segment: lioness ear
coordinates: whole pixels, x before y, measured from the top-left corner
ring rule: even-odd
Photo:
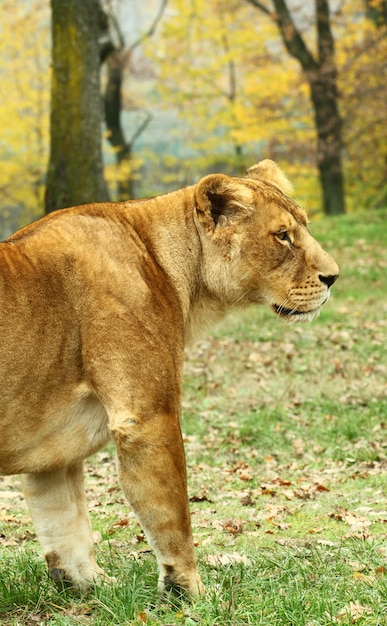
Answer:
[[[293,189],[293,186],[282,171],[275,162],[269,159],[265,159],[249,168],[246,175],[250,178],[254,178],[268,182],[278,187],[283,193],[288,194],[292,193]]]
[[[234,179],[222,174],[212,174],[201,179],[196,186],[195,193],[195,197],[198,216],[202,223],[211,229],[224,224],[231,220],[236,220],[252,213],[253,209],[253,190]]]

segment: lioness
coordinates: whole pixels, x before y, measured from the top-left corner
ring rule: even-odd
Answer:
[[[85,587],[105,574],[95,561],[91,526],[86,506],[83,482],[83,461],[113,437],[117,451],[119,480],[156,554],[159,568],[159,588],[178,586],[193,594],[204,590],[197,570],[191,534],[184,454],[180,426],[184,346],[199,330],[225,315],[227,309],[265,302],[277,316],[291,321],[310,320],[317,315],[339,273],[335,262],[308,233],[306,212],[284,194],[291,188],[285,176],[272,161],[266,160],[251,168],[244,179],[215,174],[202,178],[196,185],[148,200],[85,205],[58,211],[24,228],[0,244],[0,314],[1,334],[0,357],[0,474],[21,474],[23,489],[52,578]]]

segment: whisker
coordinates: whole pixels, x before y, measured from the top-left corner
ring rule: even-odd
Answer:
[[[239,296],[238,299],[233,302],[232,307],[233,308],[237,306],[239,302],[241,302],[246,296],[249,292],[249,290],[247,290]]]
[[[289,297],[286,297],[280,305],[278,305],[278,313],[280,314],[289,307],[285,306],[287,305],[289,301]],[[280,315],[278,315],[277,318],[277,325],[280,321]],[[290,316],[288,315],[287,314],[286,319]]]

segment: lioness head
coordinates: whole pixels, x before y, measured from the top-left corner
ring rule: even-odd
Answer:
[[[309,233],[306,212],[285,194],[291,191],[291,185],[282,172],[271,160],[265,160],[249,169],[245,178],[232,178],[219,174],[205,176],[198,184],[195,191],[196,209],[196,221],[203,250],[203,280],[208,290],[228,307],[254,303],[267,303],[275,314],[290,321],[310,321],[319,313],[320,307],[328,300],[330,288],[337,278],[339,271],[337,264]]]

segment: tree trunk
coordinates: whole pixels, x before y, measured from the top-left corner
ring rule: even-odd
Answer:
[[[315,0],[318,55],[317,61],[308,49],[292,19],[285,0],[273,0],[278,16],[279,27],[286,47],[292,56],[298,59],[309,82],[311,99],[314,109],[314,113],[317,136],[317,162],[322,190],[324,212],[329,215],[345,213],[344,190],[341,155],[342,151],[341,122],[338,107],[337,74],[334,59],[334,42],[330,26],[330,17],[328,0]]]
[[[99,36],[100,32],[99,25],[100,9],[99,0],[51,0],[52,13],[53,69],[51,95],[51,139],[46,191],[46,212],[78,204],[108,200],[108,194],[103,175],[101,136],[102,108],[99,77],[100,61]]]
[[[329,0],[315,0],[317,33],[318,57],[318,71],[316,75],[309,75],[309,80],[311,92],[311,99],[314,107],[317,136],[317,161],[323,194],[324,208],[325,213],[329,215],[345,213],[344,185],[342,169],[342,124],[339,112],[338,103],[337,72],[334,57],[334,41],[330,23]]]
[[[315,123],[317,134],[317,162],[323,197],[324,212],[329,215],[343,214],[345,210],[344,189],[341,159],[342,144],[341,139],[341,121],[337,107],[336,84],[335,78],[331,72],[320,72],[316,77],[309,77],[312,103],[314,107]]]
[[[116,152],[116,160],[119,167],[127,162],[129,172],[131,161],[131,144],[127,142],[121,125],[122,101],[121,103],[122,85],[123,59],[123,54],[120,50],[116,50],[109,55],[107,60],[108,76],[104,97],[105,121],[108,132],[108,139]],[[134,181],[130,174],[118,182],[118,200],[124,200],[132,199],[134,196]]]

